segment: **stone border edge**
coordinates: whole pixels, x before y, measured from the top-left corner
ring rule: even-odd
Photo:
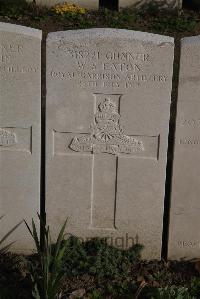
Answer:
[[[6,31],[12,33],[20,34],[34,37],[39,39],[42,40],[42,30],[36,29],[33,28],[20,25],[12,24],[8,23],[0,22],[0,32],[2,32]]]
[[[50,40],[62,39],[74,38],[78,37],[79,38],[84,37],[95,38],[93,37],[100,38],[110,38],[119,38],[119,34],[123,34],[122,38],[123,37],[129,39],[142,41],[147,42],[151,42],[159,44],[157,45],[164,43],[170,43],[174,46],[174,38],[172,37],[150,33],[137,31],[123,29],[101,28],[93,28],[91,29],[86,29],[70,30],[64,31],[50,32],[47,37],[47,41]]]
[[[181,39],[181,45],[191,45],[189,44],[193,45],[196,44],[200,44],[200,35],[196,35],[196,36],[185,37]]]

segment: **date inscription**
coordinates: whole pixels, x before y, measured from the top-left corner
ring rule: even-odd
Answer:
[[[119,89],[132,89],[150,85],[161,86],[161,87],[168,83],[168,75],[161,73],[155,73],[152,70],[152,65],[153,59],[150,54],[145,51],[143,52],[108,50],[103,50],[99,51],[90,49],[91,45],[86,44],[82,45],[68,44],[60,40],[56,46],[58,52],[62,58],[70,62],[66,69],[64,65],[55,66],[49,70],[49,75],[52,80],[61,80],[74,82],[75,85],[85,89],[92,89],[90,90],[105,88],[110,88],[119,92]]]

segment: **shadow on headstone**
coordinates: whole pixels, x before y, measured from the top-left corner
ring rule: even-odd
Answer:
[[[26,0],[0,0],[0,10],[4,9],[9,10],[7,9],[12,10],[14,9],[14,11],[21,9],[25,9],[27,7],[28,3],[27,4]]]
[[[0,4],[12,5],[13,4],[18,5],[22,5],[26,4],[26,0],[0,0]]]
[[[118,10],[118,0],[109,0],[111,1],[104,0],[100,0],[99,3],[99,7],[102,8],[106,8],[112,10]]]
[[[200,10],[200,0],[183,0],[183,8],[193,9],[196,10],[196,9]]]
[[[164,0],[139,0],[135,2],[133,6],[136,8],[140,8],[145,10],[148,11],[156,12],[161,11],[164,9],[165,10],[173,11],[181,8],[181,3],[180,5],[179,1],[175,0],[168,1]],[[200,2],[200,0],[193,0],[196,1]]]

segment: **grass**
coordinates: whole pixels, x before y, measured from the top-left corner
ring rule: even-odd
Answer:
[[[140,260],[140,254],[143,246],[136,245],[128,250],[122,250],[109,245],[102,239],[93,239],[83,242],[73,236],[66,240],[60,237],[58,242],[52,246],[49,238],[47,249],[42,252],[40,248],[38,253],[31,256],[17,256],[10,254],[6,254],[0,258],[0,299],[27,299],[40,298],[44,299],[57,298],[63,299],[70,298],[76,298],[93,299],[97,298],[110,299],[141,299],[195,299],[200,298],[200,277],[199,273],[195,268],[195,264],[190,262],[177,262],[151,261],[149,262]],[[59,274],[59,286],[52,295],[50,293],[44,295],[43,291],[51,288]],[[38,297],[37,290],[43,290]],[[60,235],[63,236],[62,229]],[[59,260],[59,255],[63,258]],[[80,295],[80,297],[72,297],[75,296]]]
[[[136,245],[128,250],[124,251],[109,245],[102,239],[92,239],[83,243],[74,237],[70,237],[67,242],[68,244],[65,258],[63,262],[63,267],[66,275],[70,280],[73,277],[81,276],[87,273],[91,277],[96,281],[96,285],[101,289],[103,285],[104,291],[101,295],[104,296],[109,293],[116,298],[120,296],[127,296],[133,294],[137,290],[138,286],[134,281],[130,280],[130,274],[133,266],[139,261],[140,253],[142,249],[142,245]],[[101,292],[96,287],[92,292]]]
[[[59,233],[55,244],[52,244],[50,228],[41,222],[44,234],[44,239],[40,240],[33,220],[31,227],[26,223],[28,229],[35,243],[37,253],[30,256],[13,255],[9,253],[0,254],[0,299],[61,299],[72,298],[95,299],[97,298],[120,299],[200,299],[200,282],[199,267],[195,267],[195,263],[187,262],[141,261],[140,257],[143,246],[138,244],[126,250],[119,249],[110,245],[103,239],[95,238],[83,242],[79,239],[73,236],[66,239],[64,233],[67,222],[64,223]]]
[[[64,257],[66,253],[67,244],[64,239],[67,220],[63,225],[57,238],[56,244],[52,245],[52,240],[49,226],[46,226],[40,218],[40,222],[44,236],[44,239],[41,241],[34,222],[32,219],[32,228],[25,222],[26,226],[32,237],[35,243],[37,254],[39,260],[35,268],[36,263],[29,263],[29,271],[30,275],[33,285],[33,290],[32,294],[35,299],[59,299],[61,292],[61,284],[64,274],[64,270],[62,266]]]

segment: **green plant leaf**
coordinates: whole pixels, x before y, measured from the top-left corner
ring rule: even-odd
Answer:
[[[31,278],[33,282],[33,294],[35,299],[53,299],[57,298],[63,276],[62,260],[63,260],[67,246],[64,240],[64,233],[67,223],[67,219],[64,223],[58,235],[55,245],[52,245],[52,242],[50,228],[43,221],[39,215],[38,216],[42,227],[43,239],[44,244],[41,250],[41,239],[39,239],[36,227],[33,219],[32,222],[32,228],[25,222],[29,232],[34,240],[40,262],[40,266],[39,273],[36,274],[34,267],[30,267],[30,272]]]
[[[8,232],[0,241],[0,246],[2,246],[12,233],[20,226],[23,221],[20,222],[16,225],[9,231]],[[12,242],[0,248],[0,254],[4,254],[15,242]],[[1,220],[4,216],[1,216],[0,219]]]
[[[10,230],[0,241],[0,245],[15,231],[21,224],[23,221],[22,221],[19,223]]]

